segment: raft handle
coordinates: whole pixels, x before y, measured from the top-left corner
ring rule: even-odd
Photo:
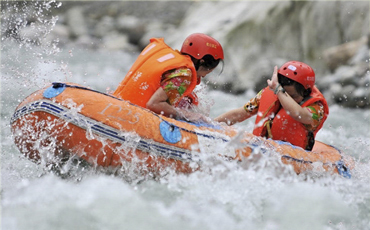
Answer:
[[[53,82],[52,85],[53,88],[57,88],[64,87],[67,85],[65,83],[55,82]]]

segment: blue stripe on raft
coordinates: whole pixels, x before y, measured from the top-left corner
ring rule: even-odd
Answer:
[[[126,142],[126,138],[118,134],[120,133],[110,130],[114,128],[105,128],[97,123],[97,121],[90,121],[83,115],[79,114],[75,117],[71,117],[67,112],[70,110],[64,107],[57,104],[53,104],[46,101],[37,101],[18,109],[13,115],[11,119],[11,123],[15,122],[19,118],[27,114],[37,110],[45,111],[58,116],[63,119],[66,119],[66,122],[71,122],[85,129],[90,128],[96,132],[112,138],[122,142]],[[176,147],[170,146],[167,147],[163,144],[157,143],[150,140],[147,142],[142,139],[138,143],[137,149],[147,151],[155,151],[164,156],[192,160],[192,154],[189,153],[190,150],[181,151],[181,149]],[[339,161],[332,165],[337,168],[339,174],[346,178],[351,178],[351,174],[349,168],[345,165],[343,161]],[[229,142],[226,139],[196,132],[179,127],[168,121],[162,120],[162,122],[187,132],[213,139],[220,139],[225,142]],[[313,162],[298,159],[285,155],[281,158],[286,158],[297,162],[313,164]],[[302,149],[287,142],[273,140],[277,143],[283,145],[290,145],[291,147],[297,149]],[[207,124],[203,123],[196,123],[186,122],[199,127],[207,127]],[[258,145],[251,144],[251,147],[258,148]],[[216,126],[209,125],[208,127],[216,128]]]
[[[82,90],[85,90],[101,94],[118,100],[123,101],[123,100],[112,95],[101,92],[91,89],[82,86],[74,85],[70,85],[65,83],[57,82],[53,82],[51,87],[49,88],[63,88],[63,92],[66,87],[70,88],[74,88]],[[166,121],[166,122],[172,126],[176,127],[183,131],[187,132],[208,138],[215,139],[220,139],[224,142],[228,142],[229,141],[223,138],[217,137],[216,137],[200,133],[199,133],[182,128],[170,122]],[[179,121],[185,122],[189,124],[194,125],[198,127],[205,127],[209,128],[218,129],[218,130],[222,129],[221,126],[206,123],[202,122],[192,122],[180,120]],[[152,115],[156,116],[160,119],[162,119],[159,115],[155,113],[150,111]],[[133,104],[131,102],[128,102],[130,105],[138,107],[140,106]]]
[[[43,108],[46,108],[53,111],[57,113],[59,113],[64,110],[60,110],[58,107],[52,106],[54,105],[42,103],[40,106]]]
[[[219,125],[212,124],[203,122],[196,122],[181,120],[177,120],[183,122],[199,127],[205,127],[219,130],[223,128]]]
[[[310,161],[307,161],[299,159],[297,159],[287,155],[283,155],[282,158],[284,158],[295,161],[301,163],[307,164],[311,164],[314,162]]]
[[[304,149],[298,146],[292,145],[291,143],[280,140],[273,140],[269,138],[269,140],[271,140],[279,144],[280,145],[288,145],[292,147],[294,149]]]
[[[334,166],[337,168],[339,175],[340,175],[348,179],[352,178],[351,177],[350,169],[345,165],[343,161],[339,160],[341,161],[334,162],[336,163],[331,165]],[[300,163],[307,164],[311,164],[314,162],[310,161],[306,161],[294,158],[290,156],[284,155],[281,157],[284,158],[295,161]]]
[[[126,138],[119,134],[119,132],[114,131],[108,128],[104,128],[102,125],[96,124],[99,123],[94,121],[90,121],[84,116],[79,114],[78,113],[76,117],[72,117],[62,108],[45,101],[39,101],[23,107],[15,112],[12,117],[11,124],[21,117],[29,113],[36,111],[45,111],[51,114],[58,116],[68,122],[74,123],[76,125],[84,129],[88,129],[89,127],[96,133],[105,135],[113,140],[117,140],[122,143],[122,142],[126,142]],[[144,151],[155,151],[163,156],[180,159],[187,160],[192,160],[192,154],[189,153],[190,150],[185,149],[182,152],[180,148],[170,146],[166,147],[163,143],[163,146],[158,143],[154,142],[150,140],[147,142],[142,139],[139,140],[137,148]]]

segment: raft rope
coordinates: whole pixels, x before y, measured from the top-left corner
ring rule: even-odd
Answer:
[[[15,112],[10,120],[11,125],[20,118],[30,113],[38,111],[43,111],[50,113],[82,128],[94,131],[101,135],[111,138],[121,143],[126,142],[126,137],[119,134],[120,131],[102,123],[94,120],[81,114],[70,116],[68,113],[67,108],[50,100],[38,100],[30,103],[22,107]],[[136,148],[148,152],[154,151],[163,156],[170,157],[175,159],[184,160],[199,161],[197,156],[191,153],[191,150],[175,147],[177,146],[168,145],[161,143],[155,142],[141,138]],[[126,101],[108,94],[84,87],[75,85],[70,85],[63,83],[53,83],[51,87],[47,88],[44,92],[49,91],[46,98],[49,99],[58,95],[64,91],[59,88],[73,88],[95,92],[121,101]],[[147,110],[149,112],[171,127],[176,127],[186,132],[212,139],[220,139],[225,142],[229,141],[224,138],[220,138],[182,128],[164,119],[151,111]],[[140,107],[129,102],[130,105]],[[52,92],[54,88],[55,92]]]
[[[111,140],[120,143],[125,143],[129,137],[120,134],[121,131],[101,123],[97,121],[80,114],[74,114],[72,117],[68,112],[68,108],[53,102],[49,100],[39,100],[26,105],[21,108],[15,112],[10,122],[13,123],[21,117],[33,112],[39,111],[43,111],[53,115],[86,130],[90,130],[99,135],[107,137]],[[154,151],[160,155],[163,156],[181,160],[193,160],[194,155],[189,150],[180,148],[174,146],[168,145],[143,138],[142,137],[134,148],[136,148],[143,151],[150,152]]]
[[[346,178],[350,179],[351,177],[350,169],[345,165],[344,160],[342,155],[342,151],[334,146],[330,145],[328,145],[336,149],[341,155],[341,160],[337,161],[334,163],[323,163],[323,165],[335,167],[337,168],[339,174]],[[286,159],[289,160],[304,164],[313,164],[313,162],[311,161],[304,160],[291,157],[291,156],[286,155],[282,155],[281,157]],[[281,145],[288,145],[292,147],[293,148],[301,148],[296,146],[295,146],[288,142],[277,140],[273,140],[277,143]],[[310,151],[306,150],[304,151],[308,152]]]
[[[10,122],[12,124],[19,118],[31,112],[40,110],[40,108],[48,112],[52,111],[53,115],[60,115],[63,109],[44,100],[34,102],[29,105],[26,105],[16,111],[13,115]],[[193,160],[191,155],[188,151],[184,151],[172,146],[167,145],[163,146],[159,143],[155,144],[155,149],[160,152],[161,155],[170,155],[175,158],[182,159]],[[89,118],[82,115],[86,121],[84,121],[86,128],[88,123],[93,131],[94,130],[107,136],[118,138],[121,141],[126,142],[125,137],[118,135],[118,132],[112,131],[110,127],[103,124],[97,125]],[[74,88],[91,91],[97,93],[122,101],[126,101],[112,95],[95,90],[80,86],[74,85],[70,85],[63,83],[54,82],[52,87],[54,88],[65,87]],[[229,142],[229,140],[208,135],[185,129],[165,120],[157,114],[149,110],[147,110],[162,121],[168,123],[171,127],[176,127],[186,132],[214,139],[220,139],[225,142]],[[351,174],[349,168],[344,164],[343,159],[331,164],[333,166],[337,168],[339,174],[346,178],[351,178]],[[282,158],[288,159],[294,161],[305,164],[312,164],[312,161],[307,161],[294,158],[286,155],[282,155]],[[140,140],[141,150],[152,150],[153,146],[153,143],[149,144],[142,140]],[[81,118],[72,118],[66,114],[62,115],[67,118],[73,123],[80,126],[81,124]],[[277,143],[291,145],[294,149],[294,146],[289,143],[280,141],[276,141]],[[130,105],[138,107],[138,106],[127,101]],[[185,121],[184,122],[196,125],[195,124]],[[253,147],[253,142],[250,146]],[[336,148],[340,153],[342,152]],[[323,165],[330,165],[327,163]],[[170,150],[170,153],[167,151]]]
[[[164,119],[159,115],[145,108],[141,107],[126,100],[121,99],[109,94],[85,87],[76,85],[71,85],[64,83],[56,82],[52,82],[53,88],[63,87],[74,88],[78,89],[85,90],[97,93],[116,99],[120,101],[124,101],[128,103],[132,106],[138,107],[147,111],[158,118],[163,122],[167,123],[169,126],[178,128],[179,129],[186,132],[200,136],[201,136],[212,139],[219,139],[223,141],[224,142],[229,142],[229,140],[225,138],[219,137],[217,137],[210,135],[205,134],[190,130],[184,128],[176,125]],[[180,121],[185,122],[192,125],[199,126],[195,123],[190,122],[183,120],[177,120]]]

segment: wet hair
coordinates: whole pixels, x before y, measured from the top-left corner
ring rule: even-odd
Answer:
[[[288,86],[293,85],[298,94],[299,94],[304,98],[308,97],[311,93],[313,91],[309,88],[310,89],[305,89],[303,85],[297,82],[286,77],[281,74],[278,73],[278,81],[280,85],[284,87],[284,86]]]
[[[220,59],[214,59],[212,55],[205,55],[205,56],[201,58],[204,62],[201,63],[199,59],[196,59],[192,57],[193,63],[195,63],[195,67],[197,71],[198,70],[200,66],[201,66],[208,69],[213,69],[217,67],[220,61]]]
[[[214,69],[219,64],[220,60],[220,59],[215,60],[212,55],[206,55],[202,58],[204,61],[205,62],[200,65],[202,66],[209,69]]]

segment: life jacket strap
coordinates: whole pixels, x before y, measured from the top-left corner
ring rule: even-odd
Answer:
[[[267,133],[267,138],[271,138],[271,139],[273,138],[271,130],[272,120],[269,120],[265,122],[264,126],[266,127]]]

